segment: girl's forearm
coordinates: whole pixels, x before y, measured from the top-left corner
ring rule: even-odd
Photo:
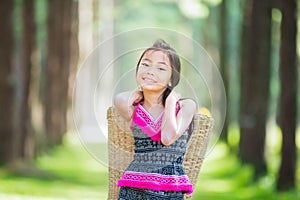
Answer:
[[[161,139],[163,144],[165,145],[169,145],[175,141],[178,137],[178,126],[177,119],[175,114],[176,108],[177,98],[174,96],[169,98],[166,101],[165,107],[165,111],[163,121],[161,133]]]

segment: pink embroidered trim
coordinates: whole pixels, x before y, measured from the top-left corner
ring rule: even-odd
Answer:
[[[178,192],[183,191],[187,193],[187,194],[191,194],[194,191],[193,186],[190,182],[188,177],[186,176],[188,175],[178,176],[175,175],[171,176],[151,173],[131,172],[125,172],[121,179],[119,180],[117,185],[119,186],[135,187],[133,188],[147,189],[159,191],[173,191]]]
[[[142,106],[141,103],[139,103],[136,108],[133,118],[132,123],[134,123],[140,127],[143,132],[147,135],[154,141],[160,141],[161,137],[161,128],[163,112],[156,121],[153,121],[147,112]],[[131,128],[132,130],[132,125]]]
[[[131,131],[134,123],[141,128],[142,131],[147,135],[154,141],[159,142],[161,139],[161,126],[162,124],[163,112],[154,122],[149,114],[142,106],[143,102],[141,102],[136,105],[136,110],[135,108],[134,115],[132,121],[131,127]],[[180,105],[179,100],[176,105],[176,109],[175,114],[177,115],[180,109]]]

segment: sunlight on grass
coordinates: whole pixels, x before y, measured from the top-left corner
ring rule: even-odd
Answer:
[[[228,139],[227,137],[228,143],[232,148],[237,149],[238,149],[240,137],[239,128],[237,123],[231,123],[228,128],[230,131],[228,133]]]
[[[98,161],[84,148],[76,134],[69,133],[65,139],[64,145],[53,148],[46,154],[40,156],[35,162],[37,171],[27,171],[23,174],[19,174],[13,173],[9,170],[0,167],[0,199],[7,200],[76,200],[102,200],[107,199],[108,187],[108,172],[107,167]],[[217,200],[276,200],[291,200],[300,199],[300,169],[297,167],[297,190],[295,190],[279,193],[275,193],[276,176],[279,164],[280,140],[279,129],[274,129],[269,129],[267,137],[267,160],[269,173],[265,176],[253,181],[253,170],[250,166],[242,165],[234,152],[236,152],[235,148],[229,147],[225,143],[219,142],[205,159],[200,173],[197,185],[192,199]],[[99,156],[106,153],[107,144],[92,144],[88,147],[94,152],[97,152]],[[238,134],[238,127],[232,126],[230,130],[234,132],[231,136]],[[236,145],[236,140],[231,143]],[[298,159],[298,167],[300,160]]]
[[[269,152],[267,152],[268,158],[268,169],[272,169],[271,172],[255,181],[253,179],[253,170],[251,166],[243,165],[240,162],[237,157],[225,143],[219,142],[204,161],[196,188],[195,187],[194,199],[216,200],[220,199],[225,200],[240,200],[253,200],[251,199],[260,200],[290,200],[299,199],[300,195],[299,189],[280,193],[276,193],[275,188],[276,178],[275,173],[276,175],[275,168],[277,171],[279,162],[278,159],[279,147],[278,140],[280,139],[276,128],[276,132],[272,131],[275,136],[271,134],[267,136]],[[297,183],[299,188],[300,179],[299,176],[300,171],[298,167]],[[270,150],[274,147],[274,151]]]
[[[270,121],[267,125],[266,143],[265,154],[266,161],[268,164],[268,171],[272,173],[272,174],[276,174],[279,168],[280,162],[281,146],[282,140],[282,136],[281,129],[276,125],[274,121]]]
[[[206,159],[202,167],[199,179],[197,188],[202,191],[212,193],[225,193],[234,191],[240,187],[244,185],[248,184],[250,178],[252,174],[251,168],[247,167],[241,167],[240,163],[236,157],[230,154],[229,149],[225,144],[219,143],[215,148],[213,152]]]
[[[26,199],[28,196],[28,199],[79,199],[107,199],[108,181],[108,175],[107,168],[96,161],[82,146],[77,140],[75,135],[68,135],[63,146],[56,147],[46,154],[38,158],[36,162],[37,167],[44,171],[45,175],[32,177],[30,176],[17,176],[4,170],[0,170],[0,199]]]

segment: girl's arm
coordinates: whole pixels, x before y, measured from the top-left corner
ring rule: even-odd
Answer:
[[[163,121],[162,125],[161,136],[161,142],[166,146],[170,145],[178,139],[188,127],[192,120],[194,115],[195,114],[197,110],[197,106],[195,102],[193,100],[189,99],[185,99],[180,101],[180,109],[176,117],[176,114],[175,116],[176,104],[178,100],[174,92],[171,92],[167,98],[166,100],[165,107],[165,112]]]
[[[135,102],[139,102],[143,97],[142,92],[140,91],[126,91],[128,92],[123,92],[116,95],[114,99],[114,105],[120,114],[124,119],[128,121],[131,120],[133,113],[133,109],[134,109],[132,104]]]

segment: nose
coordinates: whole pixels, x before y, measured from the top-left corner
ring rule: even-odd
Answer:
[[[147,71],[147,74],[151,75],[155,75],[154,74],[153,70],[150,66]]]

